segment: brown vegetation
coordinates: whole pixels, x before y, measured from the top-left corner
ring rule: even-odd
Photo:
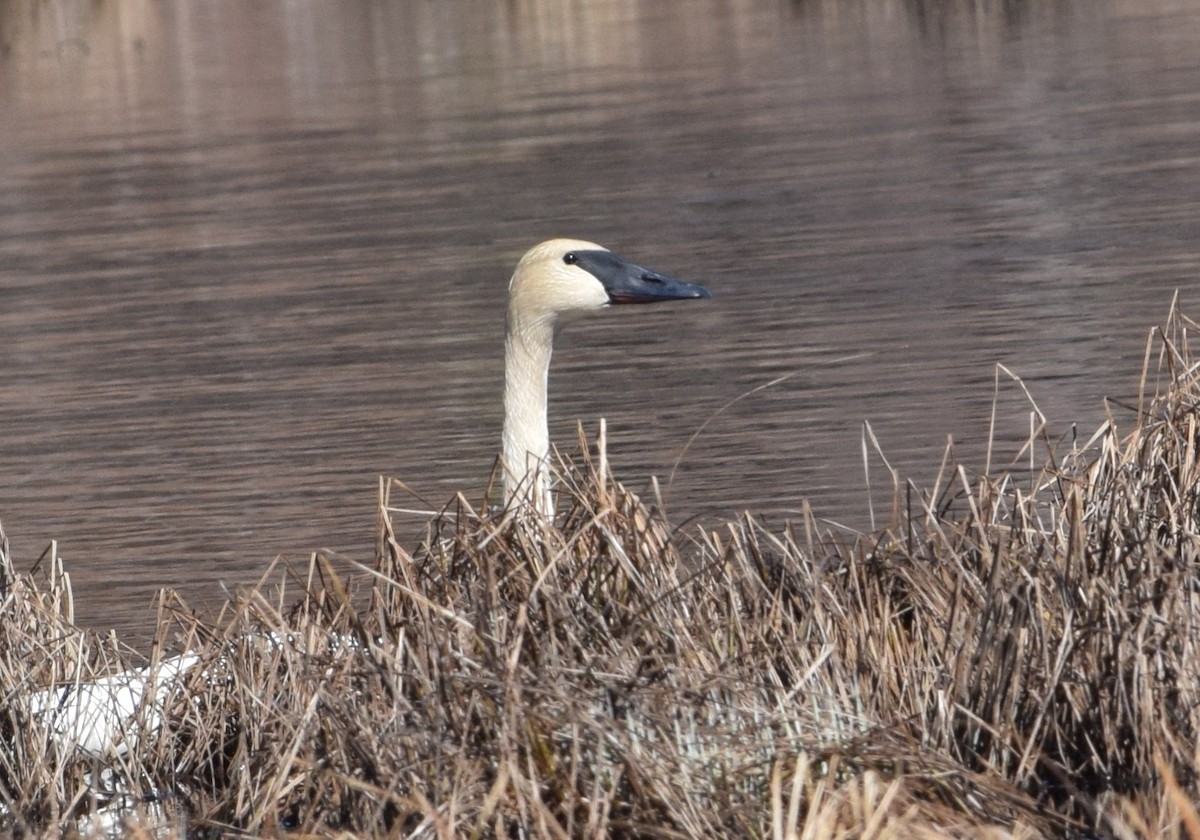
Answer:
[[[145,702],[119,751],[85,756],[22,700],[39,690],[130,667],[132,652],[71,626],[69,581],[51,553],[31,574],[16,572],[5,550],[0,560],[0,800],[9,805],[1,827],[19,835],[53,833],[112,798],[178,832],[443,837],[1188,837],[1200,840],[1196,755],[1200,718],[1200,367],[1186,344],[1191,321],[1175,315],[1152,344],[1161,386],[1138,405],[1132,430],[1121,436],[1113,421],[1063,455],[1040,428],[1029,442],[1024,467],[976,478],[949,464],[932,492],[898,491],[892,526],[867,535],[846,535],[809,516],[774,532],[750,515],[712,530],[682,534],[585,456],[564,466],[560,521],[553,528],[512,514],[481,514],[460,497],[433,522],[420,548],[409,554],[396,539],[389,514],[391,483],[382,486],[380,556],[349,585],[320,556],[279,595],[265,585],[245,594],[214,622],[200,622],[166,596],[152,660],[181,645],[200,657],[174,689]],[[1045,462],[1028,469],[1035,447]]]

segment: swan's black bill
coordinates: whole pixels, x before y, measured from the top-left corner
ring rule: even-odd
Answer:
[[[604,287],[612,304],[652,303],[662,301],[707,298],[711,296],[708,290],[701,286],[684,282],[641,267],[609,251],[601,250],[572,251],[568,256],[572,262],[595,276]]]

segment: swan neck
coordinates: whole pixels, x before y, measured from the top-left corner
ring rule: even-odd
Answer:
[[[504,495],[506,505],[515,500],[529,503],[548,516],[553,514],[545,461],[549,454],[549,442],[547,410],[548,374],[552,350],[553,317],[525,317],[514,307],[509,307],[505,349],[505,381],[502,461],[504,473]]]

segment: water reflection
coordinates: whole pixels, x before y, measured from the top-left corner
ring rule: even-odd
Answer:
[[[143,626],[154,589],[176,584],[200,602],[219,599],[219,583],[254,580],[271,556],[328,547],[361,558],[371,551],[375,476],[397,474],[433,501],[482,490],[498,443],[504,281],[527,245],[552,235],[582,235],[715,290],[711,305],[679,311],[616,312],[572,325],[559,342],[552,382],[554,439],[572,441],[575,420],[608,416],[617,469],[631,483],[667,473],[693,432],[729,401],[781,375],[788,378],[724,409],[687,450],[668,495],[675,514],[727,514],[741,508],[793,511],[807,498],[824,514],[866,525],[859,437],[868,419],[893,463],[927,484],[948,434],[971,464],[983,464],[996,361],[1020,373],[1058,429],[1100,421],[1103,396],[1133,393],[1145,333],[1195,272],[1200,71],[1193,58],[1200,17],[1193,3],[1070,0],[1049,4],[864,0],[645,0],[465,2],[20,2],[0,5],[0,368],[0,515],[21,559],[58,537],[78,585],[84,621]],[[1017,387],[1003,388],[997,458],[1010,456],[1028,427],[1029,408]]]

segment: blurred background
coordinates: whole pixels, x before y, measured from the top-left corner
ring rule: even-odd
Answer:
[[[714,523],[748,508],[780,522],[809,500],[819,517],[867,529],[892,492],[877,456],[863,475],[862,426],[868,421],[890,462],[919,487],[931,485],[949,438],[970,469],[984,468],[994,399],[997,415],[993,463],[1007,464],[1030,429],[1031,404],[1011,381],[993,390],[998,362],[1022,377],[1055,436],[1090,435],[1106,412],[1127,424],[1149,330],[1165,318],[1175,292],[1194,316],[1200,206],[1200,3],[1177,0],[341,0],[13,0],[0,5],[0,518],[23,569],[55,538],[74,578],[81,624],[135,633],[150,626],[155,591],[174,586],[202,610],[219,606],[223,588],[255,581],[276,554],[302,561],[315,549],[371,560],[378,475],[398,476],[434,507],[461,491],[479,501],[498,449],[505,283],[522,251],[550,235],[590,238],[652,268],[710,286],[708,303],[615,310],[572,324],[559,336],[551,379],[552,437],[569,449],[577,422],[607,417],[614,469],[634,489],[659,475],[672,519]],[[408,537],[420,533],[422,517],[397,521]]]

